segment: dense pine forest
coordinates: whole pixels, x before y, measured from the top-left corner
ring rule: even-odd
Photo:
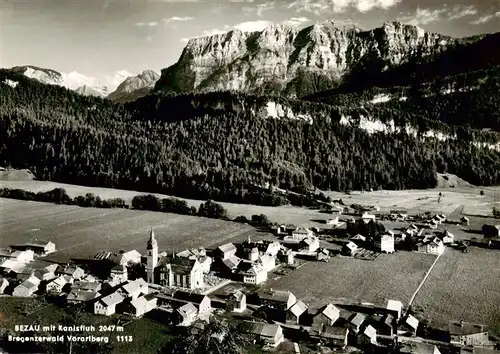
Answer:
[[[85,185],[129,189],[145,192],[170,194],[181,197],[270,205],[301,204],[296,194],[281,194],[275,187],[303,193],[314,188],[346,191],[351,190],[424,188],[436,186],[436,172],[455,173],[475,185],[494,185],[500,182],[500,152],[491,149],[475,147],[470,139],[498,142],[498,133],[471,129],[469,127],[498,129],[499,99],[491,99],[491,92],[481,89],[473,100],[478,107],[452,105],[459,96],[452,95],[440,96],[443,107],[455,106],[445,118],[432,101],[421,105],[396,101],[385,103],[380,110],[373,108],[370,114],[383,121],[392,119],[401,124],[413,123],[423,133],[430,127],[458,138],[441,141],[402,134],[368,133],[360,129],[339,123],[344,114],[353,114],[353,109],[339,101],[337,105],[285,99],[281,97],[255,97],[226,92],[197,95],[170,95],[154,94],[127,105],[116,105],[107,100],[82,96],[61,87],[45,85],[5,70],[0,70],[1,165],[31,169],[38,179]],[[314,118],[311,124],[301,119],[271,119],[260,111],[269,99],[291,107],[294,112],[306,112]],[[6,79],[19,82],[15,88],[4,83]]]

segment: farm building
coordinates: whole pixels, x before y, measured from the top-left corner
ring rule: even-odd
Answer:
[[[282,328],[276,324],[272,324],[257,322],[244,321],[242,327],[242,331],[245,333],[256,336],[267,345],[272,347],[276,347],[285,340],[284,339]]]
[[[314,235],[313,231],[307,228],[303,227],[298,227],[293,231],[292,232],[291,237],[294,239],[298,240],[302,240],[308,237],[310,237],[314,236]]]
[[[214,255],[222,259],[226,259],[236,254],[237,250],[236,246],[232,243],[228,243],[218,247],[217,248],[214,252]]]
[[[109,316],[115,314],[116,310],[116,305],[122,303],[124,299],[118,292],[115,292],[99,299],[94,303],[94,314]]]
[[[57,293],[57,294],[62,292],[64,288],[67,284],[71,284],[73,282],[73,278],[66,276],[61,275],[56,278],[52,279],[51,281],[47,283],[46,287],[46,291],[49,292],[53,293]]]
[[[357,245],[351,241],[342,247],[342,253],[345,255],[350,256],[354,256],[359,250]]]
[[[140,283],[136,281],[126,281],[125,283],[121,284],[117,291],[123,298],[130,298],[133,300],[137,299],[141,294],[147,294],[147,286],[146,289],[143,286],[142,288]]]
[[[234,256],[230,256],[227,258],[222,260],[222,264],[226,270],[232,273],[234,273],[238,268],[242,262],[242,261],[239,257],[232,255]]]
[[[319,332],[319,337],[326,342],[326,343],[335,347],[343,348],[347,346],[348,340],[348,332],[349,332],[347,327],[335,326],[323,325]]]
[[[80,279],[84,277],[85,273],[83,269],[75,265],[67,265],[65,266],[59,266],[56,270],[55,274],[58,275],[66,275],[70,276],[76,280]]]
[[[482,230],[484,237],[486,237],[495,238],[500,237],[500,224],[496,225],[488,225],[486,224],[482,226]]]
[[[489,344],[488,333],[486,326],[480,325],[482,324],[477,324],[461,321],[459,322],[450,322],[448,328],[449,333],[450,337],[450,343],[460,344],[467,346],[483,346]]]
[[[35,254],[40,255],[46,255],[52,253],[56,251],[56,247],[54,243],[50,241],[46,241],[36,240],[34,241],[28,242],[21,244],[15,246],[16,249],[25,250],[30,250],[34,252]]]
[[[374,247],[381,252],[390,253],[394,253],[395,250],[394,245],[394,235],[390,233],[385,233],[374,237]]]
[[[403,309],[403,303],[399,301],[395,300],[388,300],[387,302],[386,309],[392,312],[397,320],[401,317]]]
[[[418,319],[413,316],[409,314],[399,323],[398,330],[398,334],[416,335],[418,329],[419,323]]]
[[[295,255],[293,251],[289,249],[283,247],[279,252],[277,256],[278,260],[283,263],[290,265],[293,265],[295,260]]]
[[[67,295],[66,300],[69,304],[80,304],[92,301],[102,295],[98,292],[88,291],[77,289],[78,290],[73,290]]]
[[[294,294],[288,291],[275,290],[271,289],[267,290],[267,289],[259,292],[258,294],[260,305],[264,306],[268,306],[272,308],[280,309],[285,311],[292,307],[297,301],[297,300]]]
[[[431,254],[438,255],[442,254],[444,251],[444,246],[445,248],[443,241],[441,240],[437,237],[427,236],[422,240],[418,242],[417,243],[417,250],[418,252]]]
[[[0,249],[0,260],[7,260],[20,263],[25,263],[30,262],[34,260],[34,252],[31,250],[27,250],[23,251],[15,250],[8,248],[4,248]]]
[[[239,253],[241,256],[241,258],[254,262],[259,258],[259,249],[254,245],[250,245],[242,244],[242,247],[240,252]]]
[[[300,300],[287,310],[286,315],[286,323],[289,324],[295,324],[293,325],[299,324],[300,319],[303,314],[307,312],[307,306]]]
[[[50,280],[54,278],[55,278],[54,267],[52,267],[48,266],[50,267],[40,268],[36,270],[35,269],[34,276],[37,277],[39,280],[44,281]],[[57,265],[53,265],[56,267],[57,267]]]
[[[311,236],[313,237],[307,237],[303,239],[299,242],[299,251],[311,254],[317,251],[320,245],[319,240],[316,236]]]
[[[276,266],[276,262],[275,264],[276,259],[275,257],[270,255],[265,254],[261,256],[260,256],[257,262],[257,263],[262,265],[267,272],[269,272],[273,270]]]
[[[119,265],[121,265],[136,264],[141,263],[141,255],[138,251],[134,250],[130,250],[132,251],[123,252],[112,254],[109,257],[110,260],[115,263]]]
[[[118,264],[112,268],[110,272],[110,276],[109,279],[111,283],[118,284],[125,282],[128,278],[128,271],[126,266],[122,264]]]
[[[191,303],[187,303],[177,309],[176,310],[174,314],[175,320],[176,323],[180,326],[188,326],[192,324],[197,318],[198,314],[198,312],[195,306]]]
[[[172,297],[172,303],[183,304],[188,303],[192,303],[195,307],[197,311],[197,314],[201,315],[208,312],[212,310],[211,300],[208,296],[200,294],[193,293],[182,291],[175,291]]]
[[[340,310],[332,304],[327,304],[318,311],[314,316],[312,321],[311,330],[313,331],[317,331],[322,328],[323,325],[329,326],[333,326],[340,316]]]
[[[359,313],[355,313],[348,319],[349,326],[354,333],[358,333],[360,330],[366,319],[366,316],[363,314]]]
[[[243,292],[239,291],[234,292],[236,293],[231,294],[228,298],[226,302],[226,311],[233,312],[242,312],[246,310],[246,296]]]
[[[243,282],[251,284],[260,284],[266,281],[268,276],[268,272],[267,271],[262,264],[258,263],[253,264],[245,262],[241,268],[241,273],[243,277]]]
[[[403,342],[400,352],[402,354],[442,354],[439,350],[435,345],[426,343],[410,342]]]
[[[33,277],[30,277],[30,278],[26,280],[14,288],[12,295],[14,296],[23,297],[29,297],[33,295],[38,289],[40,282],[37,278]]]
[[[368,325],[358,333],[357,338],[357,343],[360,345],[367,345],[376,344],[377,342],[377,333],[375,329],[370,325]]]
[[[316,259],[316,260],[321,261],[325,261],[327,262],[330,258],[330,253],[327,248],[322,248],[317,250]]]
[[[454,241],[454,236],[451,232],[447,231],[445,231],[441,233],[440,237],[445,245],[448,244],[452,244]]]
[[[129,303],[127,312],[135,317],[140,317],[149,312],[157,307],[157,299],[154,294],[147,294],[139,297]]]
[[[362,243],[366,242],[366,237],[360,234],[356,234],[356,235],[349,238],[349,240],[353,242],[358,245],[359,244],[364,244]]]
[[[5,289],[9,286],[9,284],[8,280],[2,277],[0,277],[0,294],[4,294],[5,293]]]
[[[396,322],[394,317],[390,314],[374,314],[370,319],[370,325],[376,329],[377,333],[383,335],[392,336],[394,333],[394,325]]]
[[[72,291],[73,290],[77,290],[90,291],[97,292],[101,290],[102,284],[99,282],[79,281],[78,282],[74,282],[71,286]]]

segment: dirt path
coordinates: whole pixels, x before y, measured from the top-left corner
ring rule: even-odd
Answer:
[[[433,269],[436,264],[441,256],[441,254],[439,254],[436,258],[432,265],[430,267],[419,286],[418,286],[416,290],[413,294],[409,302],[407,309],[411,308],[411,306],[415,298],[422,287],[426,281]]]

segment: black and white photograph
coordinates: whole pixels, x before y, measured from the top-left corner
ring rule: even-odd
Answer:
[[[500,354],[500,1],[490,0],[0,0],[0,354]]]

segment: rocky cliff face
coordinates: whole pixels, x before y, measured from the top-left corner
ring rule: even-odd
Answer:
[[[29,78],[34,79],[45,84],[50,84],[54,85],[63,86],[64,80],[62,74],[54,70],[50,69],[41,68],[34,66],[29,65],[25,66],[17,66],[10,69],[17,73],[24,75]]]
[[[144,96],[148,94],[154,87],[160,76],[159,74],[151,70],[146,70],[139,74],[139,75],[126,78],[117,88],[116,90],[109,94],[107,98],[115,102],[129,102]]]
[[[227,33],[190,40],[184,49],[177,63],[163,70],[155,89],[176,92],[232,90],[254,93],[283,92],[293,95],[301,96],[334,87],[353,71],[366,70],[371,71],[376,70],[383,71],[421,57],[440,53],[456,43],[454,39],[425,31],[418,27],[406,25],[396,22],[386,23],[381,27],[367,32],[355,27],[340,26],[330,20],[298,31],[290,27],[279,25],[273,25],[260,32],[245,32],[234,30]]]

